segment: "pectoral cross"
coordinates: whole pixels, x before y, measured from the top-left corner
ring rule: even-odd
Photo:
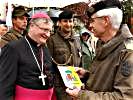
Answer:
[[[45,84],[45,79],[47,76],[42,73],[41,74],[39,77],[39,79],[41,79],[44,86]]]

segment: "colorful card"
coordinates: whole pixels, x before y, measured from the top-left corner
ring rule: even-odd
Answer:
[[[76,72],[74,67],[72,66],[58,66],[58,68],[59,70],[65,85],[67,87],[71,89],[74,89],[72,88],[77,87],[78,88],[79,86],[79,88],[83,85],[77,73]]]

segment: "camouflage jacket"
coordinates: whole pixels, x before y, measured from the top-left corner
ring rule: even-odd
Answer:
[[[0,42],[0,47],[2,47],[9,42],[13,40],[17,40],[22,37],[23,37],[22,34],[21,34],[15,30],[13,29],[12,29],[8,31],[5,35],[1,37]]]
[[[77,67],[80,66],[81,60],[81,54],[80,56],[81,50],[80,41],[78,37],[75,37],[71,35],[71,36],[66,39],[61,35],[62,33],[58,31],[56,32],[58,33],[53,34],[49,39],[47,43],[49,49],[54,60],[59,64],[73,65]],[[70,61],[69,59],[70,57]]]
[[[115,37],[107,43],[105,44],[104,44],[97,49],[97,53],[93,63],[91,67],[90,68],[90,74],[89,78],[86,83],[86,87],[85,90],[81,90],[79,93],[78,98],[78,100],[133,100],[133,58],[133,37],[131,34],[121,33]]]
[[[80,42],[78,42],[79,40],[79,38],[78,37],[74,37],[71,35],[70,37],[66,38],[65,38],[61,35],[62,33],[58,31],[56,33],[51,36],[47,42],[48,47],[55,63],[58,65],[59,64],[69,65],[80,66],[81,62],[80,47]],[[56,75],[54,79],[55,79],[55,85],[57,96],[57,100],[72,100],[72,99],[65,91],[66,88],[64,84],[60,74],[56,66],[54,66],[55,68],[55,73],[56,71],[55,75]],[[79,44],[75,44],[78,43],[79,43]]]

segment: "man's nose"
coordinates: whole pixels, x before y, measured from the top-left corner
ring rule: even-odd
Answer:
[[[91,26],[89,22],[86,26],[86,27],[90,32],[92,29],[92,24]]]
[[[46,32],[45,35],[48,37],[50,37],[50,32]]]
[[[24,17],[24,22],[27,23],[28,22],[26,17],[25,19]]]

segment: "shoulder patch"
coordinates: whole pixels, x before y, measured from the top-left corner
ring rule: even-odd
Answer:
[[[131,65],[127,62],[126,61],[122,63],[121,71],[122,75],[126,77],[130,76],[130,75],[132,72],[133,71]]]
[[[133,40],[132,39],[128,39],[125,41],[124,42],[126,49],[128,49],[133,50]]]

